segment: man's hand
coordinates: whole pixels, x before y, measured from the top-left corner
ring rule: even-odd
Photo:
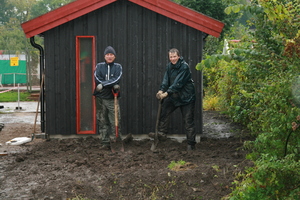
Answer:
[[[169,95],[167,94],[169,93],[165,92],[160,95],[160,99],[163,99],[167,97]]]
[[[103,85],[102,84],[98,84],[96,88],[96,91],[99,92],[103,89]]]
[[[114,85],[113,87],[114,91],[116,91],[120,90],[120,86],[118,85]]]
[[[161,99],[161,94],[163,94],[163,91],[159,90],[156,95],[157,100],[158,99]]]

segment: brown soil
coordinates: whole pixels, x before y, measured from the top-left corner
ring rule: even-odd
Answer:
[[[150,151],[152,141],[148,138],[141,140],[134,140],[125,144],[125,152],[112,153],[107,150],[100,150],[100,139],[91,137],[76,139],[66,139],[62,140],[54,139],[48,141],[41,139],[35,139],[31,142],[18,146],[6,146],[5,142],[15,137],[28,136],[33,132],[33,124],[7,123],[0,133],[1,150],[4,156],[0,156],[0,199],[71,199],[77,197],[76,199],[115,200],[119,199],[130,200],[178,199],[187,200],[195,199],[210,200],[217,200],[229,194],[233,186],[232,182],[236,179],[238,174],[242,173],[246,167],[251,166],[251,162],[245,159],[246,152],[242,147],[244,141],[249,139],[242,136],[242,127],[232,123],[226,116],[221,115],[217,112],[205,112],[204,113],[204,122],[210,122],[204,126],[205,137],[201,137],[201,141],[196,146],[196,151],[186,152],[186,141],[180,143],[174,140],[169,139],[158,144],[157,152]],[[226,123],[226,129],[234,131],[235,137],[218,139],[210,137],[218,124],[222,126]],[[186,161],[185,165],[172,169],[167,168],[172,161]]]

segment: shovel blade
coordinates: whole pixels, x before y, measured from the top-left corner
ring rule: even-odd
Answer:
[[[120,140],[122,139],[118,137],[116,140],[111,140],[110,146],[111,148],[111,150],[113,153],[118,152],[124,152],[124,145],[122,140]]]
[[[159,141],[158,139],[158,135],[156,131],[155,135],[154,140],[152,144],[150,149],[151,151],[155,151]]]

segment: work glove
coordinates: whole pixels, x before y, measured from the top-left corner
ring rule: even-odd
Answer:
[[[120,90],[120,86],[118,85],[114,85],[113,87],[114,91],[116,91]]]
[[[160,97],[161,100],[167,97],[169,95],[167,94],[169,93],[165,92],[161,94]]]
[[[98,84],[96,88],[96,91],[99,92],[103,89],[103,85],[102,84]]]
[[[157,100],[158,99],[161,99],[160,95],[161,96],[162,93],[163,95],[163,91],[161,90],[159,90],[156,95]]]

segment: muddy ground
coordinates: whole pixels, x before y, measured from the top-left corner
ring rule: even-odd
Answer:
[[[125,144],[125,153],[113,153],[107,150],[99,150],[101,141],[97,138],[89,137],[82,139],[66,139],[62,140],[54,139],[47,141],[43,139],[35,139],[31,142],[18,146],[9,146],[4,144],[9,140],[16,137],[31,136],[33,129],[33,124],[23,123],[6,123],[0,134],[1,151],[0,162],[0,199],[60,199],[131,200],[156,200],[167,199],[190,200],[194,199],[211,200],[217,200],[229,194],[234,186],[232,183],[247,167],[252,166],[251,162],[245,159],[246,151],[242,146],[244,141],[249,139],[243,127],[233,123],[225,116],[213,111],[204,111],[204,133],[196,147],[196,151],[186,152],[186,141],[178,142],[172,138],[158,144],[157,152],[150,151],[152,141],[148,138],[140,140],[133,140]],[[186,161],[185,165],[171,169],[167,168],[172,161]]]

